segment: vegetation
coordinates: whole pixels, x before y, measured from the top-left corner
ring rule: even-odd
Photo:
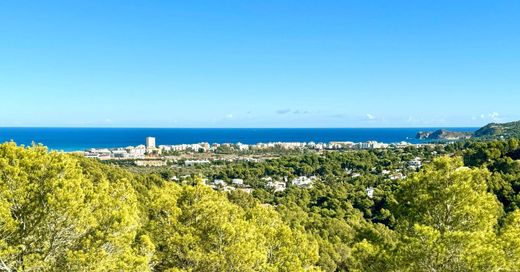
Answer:
[[[0,271],[520,271],[520,145],[516,139],[485,142],[467,141],[445,146],[367,151],[333,152],[293,155],[258,163],[242,162],[196,168],[187,183],[170,182],[171,175],[181,175],[181,169],[161,168],[158,173],[138,173],[75,155],[47,151],[43,146],[24,147],[11,143],[0,144]],[[209,178],[229,179],[242,178],[256,190],[251,195],[237,190],[229,193],[215,191],[205,185],[195,171]],[[320,179],[310,188],[289,187],[283,192],[275,192],[266,187],[262,177],[269,176],[279,180],[301,175],[316,175]],[[406,162],[417,156],[428,162],[419,170],[408,167]],[[407,178],[392,179],[382,173],[386,170],[399,171]],[[374,188],[373,195],[367,194],[367,188]]]
[[[309,271],[317,268],[318,248],[314,240],[301,231],[289,228],[272,208],[264,207],[257,202],[252,202],[246,207],[242,207],[227,200],[225,195],[213,191],[204,185],[184,186],[165,181],[155,175],[143,176],[134,175],[120,169],[103,165],[95,161],[55,152],[48,153],[45,148],[38,146],[23,148],[9,143],[0,145],[0,269],[7,271],[176,271],[184,270],[201,271]]]
[[[416,139],[440,140],[459,139],[466,139],[471,137],[473,133],[469,132],[457,132],[449,131],[444,129],[440,129],[432,132],[418,132],[416,135]]]
[[[520,121],[515,122],[503,123],[491,123],[479,129],[473,133],[469,132],[455,132],[442,129],[431,132],[421,132],[417,133],[416,137],[417,139],[436,140],[450,140],[459,139],[457,140],[473,138],[486,139],[488,140],[493,139],[503,139],[520,138]]]
[[[489,138],[497,138],[499,137],[510,138],[514,137],[519,138],[520,136],[520,120],[515,122],[503,123],[492,123],[485,126],[476,131],[474,134],[476,137]]]

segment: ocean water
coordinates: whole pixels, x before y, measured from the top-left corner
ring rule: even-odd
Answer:
[[[253,144],[261,142],[313,142],[347,141],[360,142],[372,140],[387,143],[393,143],[403,141],[414,143],[421,142],[415,139],[416,133],[420,131],[433,131],[440,128],[0,128],[0,142],[13,141],[19,144],[29,145],[34,142],[43,144],[54,150],[73,151],[91,148],[118,147],[135,146],[145,143],[145,137],[150,136],[156,137],[157,145],[189,144],[202,142],[217,143],[236,143]],[[450,131],[474,131],[478,128],[449,128]]]

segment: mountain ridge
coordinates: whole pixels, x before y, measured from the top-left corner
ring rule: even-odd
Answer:
[[[512,121],[514,122],[500,123],[490,123],[482,127],[474,132],[455,132],[444,129],[440,129],[435,131],[418,132],[414,138],[424,140],[460,140],[472,138],[486,139],[509,138],[514,138],[512,137],[520,138],[520,121]]]

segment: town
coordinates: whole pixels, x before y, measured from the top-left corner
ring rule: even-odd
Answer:
[[[435,147],[435,144],[415,144],[404,142],[389,144],[372,141],[358,143],[335,141],[327,143],[301,142],[280,142],[249,144],[235,143],[211,144],[205,143],[170,145],[156,145],[156,137],[146,137],[145,144],[134,147],[130,146],[123,148],[106,148],[98,149],[94,148],[87,150],[82,154],[86,157],[98,159],[109,163],[128,162],[135,167],[141,168],[162,169],[160,168],[192,169],[197,172],[203,167],[210,166],[215,163],[252,162],[264,162],[265,160],[280,157],[272,155],[269,151],[278,150],[289,152],[293,151],[321,153],[325,151],[388,150],[397,150],[405,148]],[[196,176],[205,184],[216,190],[228,192],[236,190],[252,193],[255,188],[249,185],[247,180],[237,177],[233,177],[226,180],[222,178],[211,179],[200,173],[195,175],[183,173],[167,178],[175,182],[184,183]],[[265,176],[260,178],[264,187],[275,193],[284,191],[289,186],[296,186],[302,188],[311,188],[316,181],[320,180],[320,176],[312,175],[302,175],[291,177],[286,176],[280,177]],[[418,170],[422,165],[424,158],[417,157],[405,162],[399,169],[383,169],[374,174],[392,180],[396,180],[406,178],[406,172]],[[349,177],[355,179],[363,175],[354,169],[344,168],[345,174]],[[374,188],[367,187],[366,195],[372,197]]]
[[[283,150],[311,150],[315,151],[330,150],[371,149],[402,148],[409,146],[419,147],[433,144],[414,144],[407,142],[403,142],[388,144],[375,141],[360,142],[358,143],[347,141],[332,141],[328,143],[302,142],[275,142],[251,144],[233,143],[215,143],[211,144],[206,142],[191,144],[167,145],[156,145],[156,141],[155,137],[146,137],[145,144],[136,146],[130,146],[122,148],[92,148],[85,151],[83,155],[89,158],[94,158],[103,160],[131,159],[136,160],[136,165],[146,166],[146,164],[139,161],[145,159],[166,159],[174,157],[173,155],[192,153],[211,153],[224,154],[223,149],[230,152],[267,151],[276,149]],[[197,161],[187,160],[185,165],[193,165],[199,163],[208,163],[208,161]]]

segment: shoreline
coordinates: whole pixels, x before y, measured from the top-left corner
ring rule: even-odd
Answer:
[[[41,143],[51,150],[67,152],[75,152],[87,150],[93,148],[122,148],[141,145],[146,136],[155,136],[161,145],[189,145],[203,142],[214,144],[241,144],[253,145],[275,143],[309,143],[351,142],[355,143],[373,141],[388,144],[407,142],[414,144],[423,144],[433,140],[419,140],[414,137],[421,131],[433,131],[438,128],[423,128],[315,128],[311,129],[293,128],[264,128],[256,129],[244,128],[222,128],[216,129],[200,128],[162,128],[158,129],[142,128],[123,129],[115,128],[0,128],[0,142],[14,140],[17,144],[31,145],[32,142]],[[450,130],[459,131],[473,131],[478,128],[468,128],[458,127]]]
[[[239,142],[227,142],[217,143],[201,142],[193,143],[171,144],[162,144],[155,147],[158,149],[181,148],[189,149],[199,145],[220,146],[232,146],[251,147],[254,149],[264,149],[281,147],[287,149],[307,148],[314,149],[314,146],[323,146],[323,148],[317,148],[330,150],[339,149],[369,149],[365,147],[357,148],[354,146],[362,144],[385,146],[382,148],[401,146],[419,146],[441,144],[449,142],[457,141],[457,139],[440,140],[422,139],[409,138],[402,141],[396,142],[379,142],[375,140],[359,141],[360,142],[338,140],[332,141],[322,141],[318,142],[312,141],[303,142],[299,141],[285,141],[263,142],[259,142],[252,144],[246,144]],[[34,142],[35,145],[42,145],[49,149],[49,151],[55,151],[67,153],[74,153],[85,152],[91,150],[100,150],[104,149],[111,150],[118,150],[132,148],[138,148],[145,145],[144,144],[136,145],[103,147],[89,147],[82,149],[77,149],[69,150],[57,148],[52,148],[42,143]],[[24,145],[26,148],[32,145],[20,144],[12,140],[7,140],[0,143],[14,142],[18,145]],[[369,147],[375,149],[381,148],[383,147]],[[335,146],[338,148],[333,148],[329,146]]]

